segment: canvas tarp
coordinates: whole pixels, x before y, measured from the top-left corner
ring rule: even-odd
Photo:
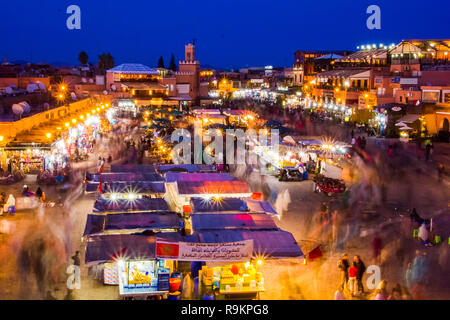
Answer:
[[[182,241],[182,237],[176,232],[162,232],[151,235],[117,234],[115,235],[102,235],[92,236],[87,239],[85,258],[85,263],[87,266],[101,263],[116,261],[118,257],[123,257],[129,260],[151,260],[155,259],[156,251],[156,238],[166,241]]]
[[[165,186],[164,182],[154,182],[145,181],[141,182],[120,182],[102,183],[102,193],[125,193],[146,194],[165,194]]]
[[[175,212],[142,212],[138,213],[126,213],[102,215],[88,214],[85,230],[83,236],[91,235],[105,232],[114,233],[133,233],[142,232],[147,230],[166,229],[179,229],[180,225],[179,218]]]
[[[210,212],[215,212],[236,211],[240,211],[244,212],[249,210],[245,201],[238,198],[226,198],[218,200],[212,199],[208,201],[202,198],[195,197],[191,199],[190,204],[193,213]]]
[[[177,182],[178,193],[181,195],[193,195],[191,196],[200,195],[232,195],[235,197],[243,197],[250,196],[251,192],[249,187],[247,183],[242,181],[204,181],[206,182],[198,181],[183,181],[181,182]]]
[[[141,164],[143,165],[128,164],[124,164],[126,165],[111,165],[111,169],[109,170],[113,173],[122,172],[139,172],[152,173],[156,173],[156,169],[154,165],[147,165]]]
[[[212,213],[210,214],[193,214],[191,215],[193,231],[209,230],[238,229],[249,229],[258,230],[277,229],[277,227],[270,215],[262,213],[250,214],[246,213],[222,214]]]
[[[93,212],[96,213],[116,212],[139,211],[169,211],[168,205],[164,199],[160,198],[147,198],[137,199],[133,201],[126,199],[111,200],[102,198],[95,201]]]
[[[231,176],[227,173],[191,173],[171,172],[167,172],[165,176],[166,183],[169,183],[179,181],[200,181],[204,182],[209,181],[234,181],[239,179]]]
[[[161,165],[157,166],[157,170],[159,173],[163,173],[168,172],[172,170],[182,170],[188,172],[211,172],[216,170],[214,166],[213,165],[199,164],[164,164],[166,165]]]
[[[281,230],[205,230],[196,232],[198,241],[208,243],[213,243],[232,242],[252,239],[254,244],[253,255],[263,255],[268,258],[291,258],[303,256],[302,252],[291,233]]]

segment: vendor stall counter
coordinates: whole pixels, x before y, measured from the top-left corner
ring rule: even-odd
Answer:
[[[163,297],[167,297],[169,290],[169,278],[173,262],[164,260],[149,260],[141,261],[133,260],[131,261],[121,261],[117,262],[119,293],[121,298],[132,298],[153,296],[158,295]]]
[[[255,266],[249,262],[242,263],[237,263],[213,267],[203,266],[201,271],[199,271],[199,298],[200,298],[206,293],[216,291],[216,300],[233,299],[259,299],[260,292],[264,292],[264,279],[261,273],[257,271],[257,262]]]

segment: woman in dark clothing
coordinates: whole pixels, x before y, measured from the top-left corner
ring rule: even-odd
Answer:
[[[348,283],[348,272],[350,265],[349,263],[347,254],[344,254],[341,258],[338,263],[338,267],[340,271],[340,286],[342,292],[344,290],[344,286]]]
[[[36,191],[36,197],[39,199],[43,198],[42,197],[43,192],[42,191],[40,187],[38,187],[38,189]]]
[[[354,261],[358,270],[356,278],[357,281],[358,291],[364,293],[364,288],[362,282],[362,278],[364,273],[366,269],[365,265],[358,255],[357,255],[355,256],[354,257]]]

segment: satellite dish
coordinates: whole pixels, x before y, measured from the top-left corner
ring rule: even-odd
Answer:
[[[75,93],[73,92],[71,92],[71,96],[72,100],[77,100],[77,97]]]
[[[105,89],[103,92],[104,95],[107,95],[108,93],[107,89],[106,91]]]
[[[86,83],[87,82],[86,78],[82,77],[84,78],[81,79],[82,83]]]
[[[89,83],[94,83],[94,80],[93,79],[89,79]]]
[[[111,88],[114,92],[115,91],[117,90],[116,86],[113,84],[112,83]]]
[[[26,90],[30,93],[31,93],[39,89],[38,85],[33,83],[29,83],[31,84],[28,84]]]
[[[19,104],[13,104],[12,106],[12,110],[15,115],[19,115],[20,116],[22,115],[24,111],[22,106]]]
[[[31,106],[25,101],[21,102],[20,101],[19,105],[22,106],[23,112],[25,113],[29,113],[31,109]]]
[[[37,84],[40,90],[46,90],[46,86],[41,82],[38,81],[36,84]]]

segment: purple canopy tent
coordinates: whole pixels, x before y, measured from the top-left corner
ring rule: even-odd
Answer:
[[[168,205],[164,199],[160,198],[145,198],[132,200],[126,199],[111,200],[102,198],[95,201],[93,212],[95,213],[118,212],[127,212],[132,211],[136,212],[143,211],[169,211]]]
[[[156,238],[166,241],[178,242],[183,240],[182,236],[175,232],[161,232],[150,236],[146,235],[123,234],[109,235],[98,235],[89,237],[86,244],[85,263],[88,266],[108,262],[113,262],[122,257],[128,260],[154,260],[156,253]]]
[[[83,236],[90,236],[95,234],[99,234],[104,232],[131,233],[143,232],[147,230],[172,229],[180,229],[180,222],[176,212],[141,212],[139,213],[125,213],[101,215],[91,214],[88,215],[85,229]]]

